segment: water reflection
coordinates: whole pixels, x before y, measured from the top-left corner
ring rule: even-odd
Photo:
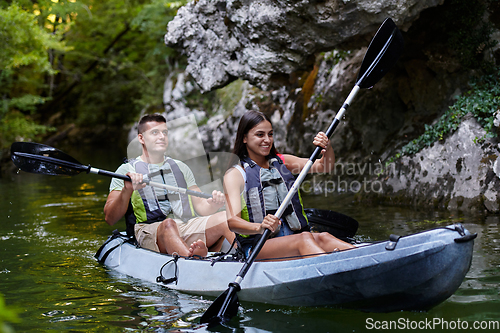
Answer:
[[[20,308],[22,322],[13,326],[19,332],[60,330],[95,332],[154,331],[205,332],[207,327],[198,324],[200,317],[212,302],[197,296],[181,294],[164,287],[145,283],[110,271],[96,262],[92,256],[114,228],[104,223],[102,210],[106,197],[109,179],[91,175],[81,175],[69,178],[42,176],[21,173],[12,180],[0,179],[0,290],[5,296],[7,305]],[[499,320],[500,306],[500,247],[499,216],[466,215],[439,211],[406,209],[394,207],[373,207],[353,203],[350,197],[305,197],[306,207],[333,209],[353,217],[360,223],[358,239],[363,240],[386,240],[391,233],[403,235],[460,222],[472,232],[478,233],[474,248],[474,255],[471,268],[460,288],[451,298],[428,312],[402,312],[383,314],[373,314],[331,307],[314,308],[282,307],[243,302],[238,318],[230,322],[227,328],[218,328],[217,331],[286,332],[318,331],[359,332],[367,331],[366,322],[370,318],[380,321],[408,320],[419,321],[441,318],[447,320]]]

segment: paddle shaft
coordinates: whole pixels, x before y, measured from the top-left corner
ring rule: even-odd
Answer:
[[[370,75],[378,63],[389,47],[397,31],[396,29],[395,29],[375,59],[371,64],[366,71],[356,83],[341,107],[336,116],[325,133],[329,139],[340,122],[348,108],[359,91],[360,89],[360,85],[366,77]],[[298,190],[302,182],[308,173],[321,152],[324,148],[317,146],[306,164],[296,179],[284,200],[278,209],[275,215],[276,217],[280,218],[290,202],[292,197]],[[254,250],[252,253],[259,252]],[[260,243],[260,241],[256,246],[256,248]]]
[[[398,30],[394,29],[382,48],[373,61],[362,76],[359,78],[340,109],[337,113],[336,116],[325,133],[329,139],[337,127],[354,98],[360,90],[360,86],[365,79],[372,74],[373,71],[390,46]],[[324,148],[317,146],[313,153],[300,173],[283,201],[275,214],[276,217],[280,218],[289,204],[292,198],[297,192],[301,184],[321,152]],[[266,241],[270,234],[270,230],[266,229],[258,242],[253,249],[251,254],[238,274],[234,282],[239,285]]]
[[[327,138],[331,136],[343,117],[345,112],[358,92],[360,88],[370,88],[384,76],[397,60],[402,51],[403,41],[401,34],[392,20],[393,19],[387,18],[377,32],[369,46],[361,65],[361,69],[356,83],[339,111],[326,132]],[[229,284],[229,289],[218,297],[201,318],[201,322],[208,322],[210,326],[217,325],[222,322],[226,322],[237,312],[237,292],[241,289],[240,284],[246,274],[262,248],[265,242],[271,233],[269,229],[266,229],[257,243],[254,247],[251,254],[237,275],[235,281]],[[300,173],[277,211],[275,215],[280,218],[291,201],[292,196],[296,194],[300,185],[316,160],[324,148],[320,147],[316,147],[313,153]],[[225,296],[224,301],[219,301]],[[234,310],[230,313],[229,314],[229,310]]]
[[[155,182],[148,180],[143,180],[143,183],[155,187],[160,188],[171,191],[203,198],[212,198],[212,195],[201,192],[191,190],[168,185]],[[88,173],[98,174],[121,179],[127,181],[131,181],[130,177],[125,175],[119,174],[104,170],[94,168],[89,166]]]
[[[131,178],[129,176],[111,172],[106,170],[98,169],[93,167],[62,160],[48,156],[39,155],[27,153],[19,152],[14,152],[15,155],[37,161],[53,164],[83,172],[101,175],[121,179],[125,181],[131,181]],[[159,183],[146,180],[143,182],[148,185],[172,191],[190,195],[203,198],[212,198],[212,195],[200,192]]]

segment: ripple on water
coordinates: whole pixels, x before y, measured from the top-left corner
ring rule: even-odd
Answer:
[[[198,323],[199,318],[212,302],[201,297],[181,294],[157,285],[145,283],[113,272],[96,262],[93,255],[115,227],[109,227],[103,221],[103,208],[106,198],[107,184],[100,190],[86,185],[82,194],[81,180],[65,179],[59,183],[39,176],[35,181],[49,184],[22,184],[10,191],[0,193],[0,213],[4,212],[0,226],[0,238],[3,246],[0,286],[8,304],[23,309],[21,323],[14,325],[17,332],[54,330],[96,332],[107,331],[164,331],[176,328],[181,331],[205,331]],[[356,218],[360,224],[357,237],[361,242],[385,239],[392,233],[406,234],[457,222],[463,223],[470,230],[480,234],[475,243],[472,267],[460,288],[451,298],[427,312],[401,312],[386,314],[371,314],[336,308],[315,308],[283,307],[243,303],[237,319],[228,330],[239,331],[254,331],[291,332],[317,331],[360,332],[366,331],[364,324],[368,316],[377,320],[392,320],[402,317],[420,320],[436,317],[452,319],[458,317],[469,320],[497,319],[500,312],[500,245],[499,218],[491,218],[452,216],[448,212],[417,210],[393,207],[374,207],[357,205],[345,199],[313,197],[304,199],[310,203],[309,207],[333,209]]]

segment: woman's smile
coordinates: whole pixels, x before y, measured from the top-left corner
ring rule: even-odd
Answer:
[[[252,155],[263,157],[268,156],[273,145],[274,140],[273,137],[273,129],[271,124],[267,121],[263,121],[251,129],[245,137],[244,142],[246,145],[248,153],[250,158],[252,158]]]

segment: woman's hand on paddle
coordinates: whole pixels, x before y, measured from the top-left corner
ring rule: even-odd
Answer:
[[[313,141],[313,144],[316,146],[323,148],[321,152],[321,154],[325,154],[328,147],[330,143],[330,141],[326,134],[323,132],[319,132],[315,137]]]
[[[268,229],[273,233],[278,229],[281,224],[281,222],[279,218],[273,215],[269,214],[264,218],[264,219],[260,225],[261,230],[260,231],[261,235],[263,233],[265,229]]]
[[[322,148],[321,153],[321,158],[317,159],[314,163],[309,172],[316,173],[329,173],[333,169],[335,162],[335,155],[329,139],[325,133],[320,132],[314,137],[313,144],[318,147]]]
[[[214,190],[212,193],[212,198],[207,199],[208,203],[212,206],[219,208],[225,205],[225,196],[222,192]]]

